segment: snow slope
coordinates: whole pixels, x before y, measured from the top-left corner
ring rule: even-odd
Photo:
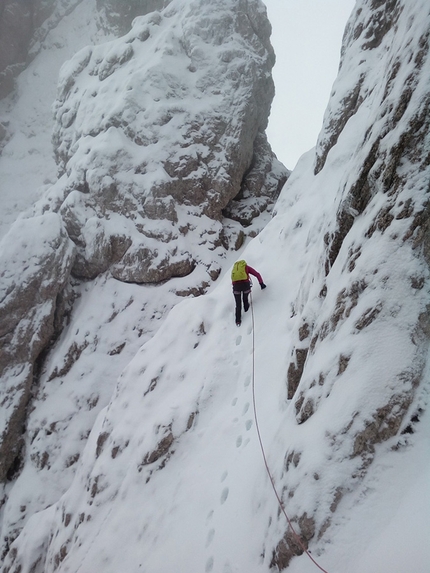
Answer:
[[[252,317],[248,314],[239,330],[234,324],[229,279],[227,274],[211,294],[176,305],[156,335],[146,343],[120,376],[109,406],[98,416],[72,487],[55,506],[32,517],[16,542],[24,572],[31,568],[36,554],[42,557],[41,571],[178,571],[268,571],[273,542],[285,527],[267,477],[256,434],[252,398]],[[300,502],[310,508],[332,503],[331,486],[341,477],[351,480],[347,448],[341,445],[334,460],[326,459],[327,437],[361,403],[358,417],[363,421],[372,407],[362,370],[363,363],[351,366],[352,372],[311,425],[297,425],[293,404],[287,400],[286,371],[296,318],[290,314],[300,291],[300,278],[312,280],[312,272],[303,273],[313,259],[319,238],[309,238],[309,229],[317,227],[322,211],[305,208],[319,203],[320,186],[303,175],[294,179],[308,189],[307,198],[290,206],[286,213],[277,217],[243,254],[261,272],[269,287],[264,292],[254,287],[256,407],[268,461],[280,493],[285,480],[283,452],[303,445],[306,466],[296,478],[303,485]],[[430,556],[423,538],[429,526],[427,476],[429,471],[428,428],[423,417],[416,434],[380,445],[376,462],[337,511],[329,534],[311,549],[328,571],[382,571],[402,571],[405,562],[424,573]],[[289,571],[312,571],[316,567],[304,556],[292,562]],[[371,346],[354,341],[356,334],[344,332],[344,345],[356,345],[363,352],[371,353]],[[326,488],[312,487],[315,465]],[[293,186],[289,186],[283,199],[290,203]],[[313,154],[308,154],[300,164],[310,166]],[[368,358],[374,369],[385,365]],[[400,561],[395,558],[402,549],[407,551]],[[285,492],[286,508],[293,504]],[[295,225],[299,217],[307,224]],[[285,244],[292,249],[285,255]]]
[[[430,524],[428,481],[430,471],[428,403],[429,278],[427,197],[430,177],[428,154],[429,35],[430,15],[427,0],[399,1],[388,25],[382,3],[366,0],[358,2],[347,29],[342,65],[317,148],[303,156],[284,188],[271,223],[240,254],[262,274],[268,288],[262,292],[254,285],[253,305],[239,329],[234,325],[230,278],[227,270],[208,295],[179,303],[123,369],[108,405],[98,414],[70,486],[56,503],[33,515],[10,548],[3,572],[113,572],[266,572],[277,566],[293,573],[316,571],[307,555],[293,557],[284,516],[280,513],[261,455],[253,411],[255,406],[270,471],[288,513],[315,558],[327,572],[428,572],[430,549],[426,542]],[[97,282],[97,312],[105,312],[112,282]],[[292,397],[292,365],[299,370],[297,349],[308,353]],[[122,313],[120,320],[127,337],[133,329],[133,314]],[[31,474],[16,482],[31,497]],[[96,384],[96,377],[88,370],[80,383]],[[55,394],[47,382],[44,389],[48,404]],[[109,338],[109,321],[102,327]]]

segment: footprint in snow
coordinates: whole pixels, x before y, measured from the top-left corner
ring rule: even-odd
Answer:
[[[242,436],[238,436],[237,440],[236,441],[236,447],[240,447],[242,443]]]
[[[210,573],[213,569],[214,561],[213,557],[211,557],[207,560],[205,570],[206,573]]]
[[[235,406],[237,402],[238,398],[236,397],[235,397],[232,402],[232,406]]]
[[[215,533],[215,529],[212,528],[208,533],[206,543],[206,547],[210,547],[208,546],[212,543]]]
[[[224,504],[228,497],[229,493],[229,488],[227,487],[223,489],[221,496],[221,505]]]
[[[243,415],[247,413],[248,410],[250,405],[249,402],[245,404],[243,410]]]
[[[242,340],[242,336],[240,334],[238,337],[237,335],[236,342],[236,346],[240,345],[240,344]]]
[[[251,429],[253,422],[252,420],[247,420],[245,426],[247,431],[249,431]]]
[[[227,471],[226,471],[222,474],[221,478],[221,482],[225,481],[226,477],[227,479],[228,473]]]
[[[244,386],[246,387],[249,386],[250,382],[251,382],[251,378],[252,377],[248,376],[247,377],[245,380]]]

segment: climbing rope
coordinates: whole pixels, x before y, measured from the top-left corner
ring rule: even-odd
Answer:
[[[252,325],[252,392],[254,416],[256,429],[261,450],[266,470],[279,505],[287,521],[288,525],[292,532],[295,539],[302,550],[323,573],[328,573],[313,557],[305,546],[300,537],[295,530],[290,519],[287,514],[280,496],[276,488],[275,482],[269,467],[262,439],[258,421],[256,404],[255,389],[255,323],[252,293],[250,294]]]

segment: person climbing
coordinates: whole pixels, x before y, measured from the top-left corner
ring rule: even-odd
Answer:
[[[249,308],[249,295],[251,291],[251,284],[250,274],[256,277],[260,285],[261,289],[265,289],[266,287],[260,274],[254,269],[247,264],[245,260],[240,260],[235,263],[232,270],[231,275],[234,296],[236,305],[235,310],[235,315],[236,325],[240,327],[241,321],[242,298],[243,300],[243,307],[245,312],[247,312]]]

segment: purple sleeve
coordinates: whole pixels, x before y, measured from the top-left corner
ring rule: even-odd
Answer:
[[[263,280],[261,276],[256,270],[251,267],[247,265],[246,268],[246,272],[249,274],[251,274],[256,277],[258,281],[260,284],[263,283]]]

